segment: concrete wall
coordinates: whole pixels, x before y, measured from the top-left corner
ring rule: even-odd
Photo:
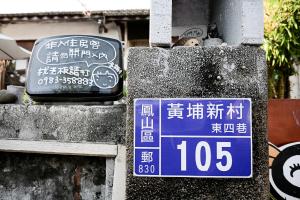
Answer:
[[[268,158],[267,133],[266,129],[267,111],[267,70],[265,60],[265,53],[260,48],[243,46],[237,47],[180,47],[169,50],[158,48],[134,48],[130,49],[128,59],[128,89],[127,146],[127,164],[128,168],[127,183],[127,199],[133,199],[243,199],[248,200],[265,199],[269,199]],[[189,97],[208,98],[252,98],[253,124],[253,177],[248,179],[219,179],[197,178],[167,178],[139,177],[133,176],[133,137],[134,129],[133,102],[135,98],[185,98]]]
[[[89,200],[92,199],[105,199],[106,184],[106,158],[70,156],[57,156],[32,154],[10,153],[6,153],[0,152],[0,200],[36,200],[41,199],[45,200],[60,199],[79,199],[78,197]],[[106,188],[110,190],[113,188]],[[111,179],[113,177],[107,177]]]
[[[109,106],[59,105],[41,105],[27,106],[10,104],[0,105],[0,199],[4,200],[67,199],[84,199],[88,200],[92,199],[107,200],[124,198],[125,188],[125,162],[124,158],[118,155],[125,150],[118,147],[125,143],[125,130],[126,106],[121,104]],[[11,153],[13,152],[24,152],[22,153]],[[50,155],[52,154],[62,154],[60,155]],[[29,152],[39,153],[33,154]],[[83,157],[87,155],[91,157]]]
[[[91,106],[73,105],[50,106],[40,105],[31,106],[13,105],[0,105],[0,139],[42,140],[52,140],[60,142],[104,142],[114,144],[124,144],[125,130],[124,131],[125,115],[125,105],[105,106]]]

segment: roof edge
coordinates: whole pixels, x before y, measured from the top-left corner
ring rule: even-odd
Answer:
[[[91,11],[91,16],[96,15],[115,16],[126,16],[145,15],[149,15],[150,12],[149,9],[132,9],[128,10],[111,10],[95,11]],[[23,13],[12,13],[6,14],[0,13],[0,17],[2,18],[7,17],[22,17],[47,16],[55,16],[78,15],[82,15],[84,14],[80,11],[69,11],[65,12],[43,12]]]

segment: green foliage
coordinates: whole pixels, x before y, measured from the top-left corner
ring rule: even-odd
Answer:
[[[22,99],[22,103],[25,105],[32,105],[36,104],[36,102],[32,100],[28,94],[27,94],[25,89],[23,95]]]
[[[289,96],[289,76],[295,74],[293,66],[295,62],[300,56],[300,0],[268,0],[265,3],[266,7],[266,11],[265,36],[264,48],[266,52],[269,76],[269,98],[285,98]]]

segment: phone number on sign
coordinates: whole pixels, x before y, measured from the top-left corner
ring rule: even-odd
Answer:
[[[77,77],[45,77],[43,78],[38,80],[38,85],[50,85],[57,84],[78,85],[91,86],[93,85],[93,81],[92,79]]]

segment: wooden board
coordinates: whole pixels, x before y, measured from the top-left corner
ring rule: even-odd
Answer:
[[[268,101],[268,129],[269,141],[277,146],[281,146],[290,143],[300,141],[300,99],[283,99],[281,100],[273,99]]]

